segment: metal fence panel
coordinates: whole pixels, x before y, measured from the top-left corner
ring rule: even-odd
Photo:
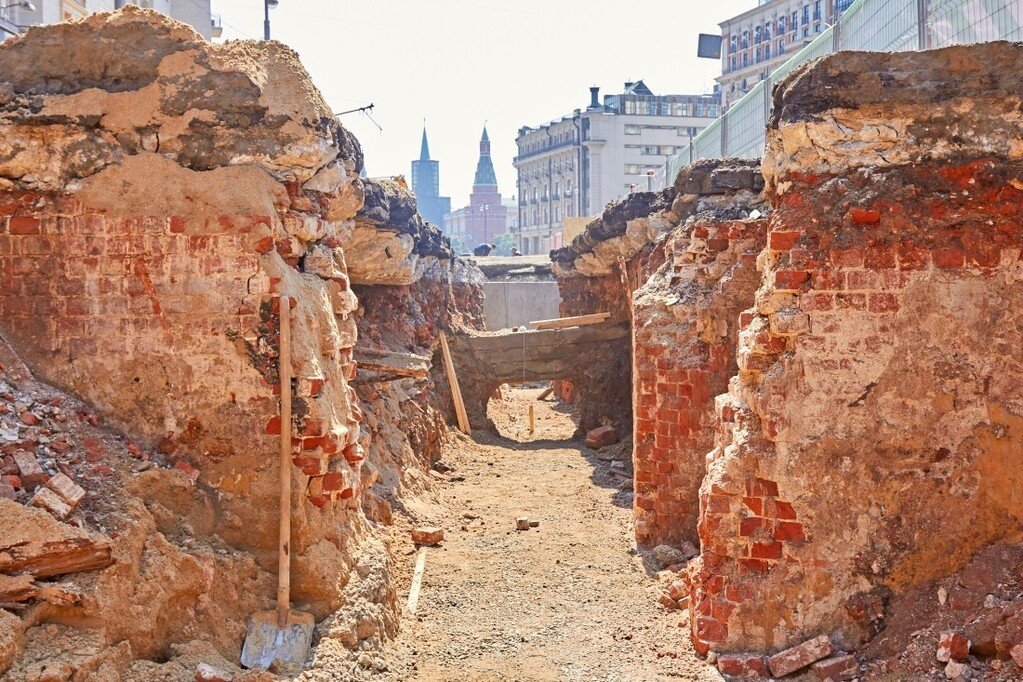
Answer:
[[[1001,40],[1023,41],[1023,0],[856,0],[841,17],[837,27],[829,27],[813,41],[770,74],[768,80],[758,84],[696,137],[691,146],[669,160],[668,171],[672,180],[682,166],[701,158],[719,158],[723,156],[761,157],[764,149],[766,126],[771,107],[769,88],[801,65],[836,50],[899,51]]]

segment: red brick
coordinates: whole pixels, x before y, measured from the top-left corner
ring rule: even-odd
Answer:
[[[26,216],[15,216],[10,218],[9,225],[9,232],[13,235],[33,235],[40,234],[40,222],[37,218]]]
[[[819,660],[831,655],[834,651],[834,647],[826,636],[822,635],[780,652],[768,658],[768,666],[773,677],[782,677],[805,667]]]
[[[746,481],[746,495],[753,497],[773,497],[778,495],[778,488],[776,482],[761,478],[756,478],[751,481]]]
[[[794,508],[790,502],[777,500],[775,502],[775,511],[778,519],[787,520],[795,520],[797,517]]]
[[[886,293],[872,293],[869,297],[868,308],[870,312],[880,313],[897,311],[899,308],[899,300],[894,294]]]
[[[801,233],[797,231],[772,231],[769,236],[769,245],[772,250],[777,250],[781,251],[790,249],[797,241]]]
[[[798,289],[802,284],[808,280],[809,276],[809,272],[805,270],[779,270],[775,272],[774,284],[776,288],[783,289]]]
[[[859,676],[859,664],[855,657],[849,654],[839,654],[812,664],[811,670],[819,679],[840,682],[853,679]]]
[[[444,540],[444,529],[437,527],[418,527],[411,530],[411,536],[413,543],[420,545],[436,545]]]
[[[862,224],[874,224],[879,223],[881,219],[881,215],[880,211],[872,209],[868,209],[852,208],[848,213],[849,216],[853,223]]]
[[[802,524],[797,522],[787,521],[779,521],[776,525],[774,531],[774,537],[780,541],[792,542],[805,540],[805,536]]]
[[[967,637],[957,632],[942,632],[939,638],[936,654],[937,661],[947,662],[951,660],[960,662],[966,659],[969,654],[971,642]]]
[[[783,546],[781,542],[754,542],[750,548],[750,554],[751,558],[760,559],[780,559],[782,555],[782,550]]]
[[[270,419],[266,424],[264,432],[269,435],[281,435],[281,419],[278,415]]]
[[[767,573],[770,569],[770,565],[766,560],[751,558],[739,558],[738,562],[740,574],[757,573]]]
[[[727,627],[722,623],[710,617],[701,617],[697,619],[695,632],[696,637],[705,642],[719,642],[724,641],[727,637]]]
[[[175,462],[174,467],[186,473],[193,483],[198,480],[200,474],[199,470],[194,467],[184,460],[179,460]]]
[[[717,660],[717,666],[720,673],[731,676],[740,677],[751,676],[766,677],[768,673],[765,656],[756,654],[720,654]]]
[[[771,534],[773,524],[770,520],[758,517],[745,517],[740,520],[740,536],[745,537],[751,537],[760,534]]]
[[[964,255],[961,249],[949,247],[938,247],[932,253],[932,258],[935,266],[941,268],[950,268],[961,267],[964,263]]]
[[[743,504],[751,510],[756,516],[762,516],[764,507],[762,498],[754,497],[743,497]]]

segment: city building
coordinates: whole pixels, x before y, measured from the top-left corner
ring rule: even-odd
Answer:
[[[481,243],[493,243],[496,237],[507,232],[508,209],[503,200],[499,190],[490,150],[490,139],[485,126],[479,145],[479,156],[469,205],[450,213],[444,217],[443,230],[447,235],[461,245],[463,249],[470,250]]]
[[[451,212],[451,202],[449,197],[440,196],[440,184],[439,161],[431,160],[426,130],[424,126],[421,144],[420,159],[412,161],[412,190],[416,197],[419,212],[427,221],[439,226],[443,225],[444,216]]]
[[[622,94],[607,95],[600,102],[599,87],[590,88],[591,100],[588,108],[540,126],[520,128],[517,138],[518,152],[513,162],[517,172],[518,210],[518,245],[524,254],[544,253],[563,244],[565,225],[577,222],[570,219],[600,214],[606,204],[633,191],[663,188],[664,178],[654,180],[658,170],[663,170],[669,157],[687,146],[693,137],[720,114],[718,95],[656,95],[641,81],[626,82]]]
[[[126,0],[0,0],[0,42],[23,31],[30,26],[51,24],[84,17],[95,12],[112,10],[130,4],[151,8],[191,26],[206,39],[220,36],[221,24],[219,15],[211,15],[210,0],[135,0],[130,2]]]
[[[725,108],[739,99],[780,65],[814,39],[829,26],[852,4],[852,0],[759,0],[758,6],[719,24],[722,35],[722,74],[717,80],[721,87],[722,101]]]

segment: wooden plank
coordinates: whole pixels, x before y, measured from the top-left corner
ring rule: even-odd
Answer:
[[[17,575],[22,574],[31,574],[37,577],[47,577],[105,568],[113,564],[111,543],[106,540],[95,540],[88,538],[68,538],[61,540],[46,542],[27,542],[5,548],[0,553],[0,573]]]
[[[27,601],[35,597],[38,592],[31,575],[12,576],[0,575],[0,603],[5,603],[7,604]]]
[[[610,318],[610,312],[601,312],[598,313],[536,321],[529,322],[529,324],[540,330],[580,326],[600,323]]]
[[[406,609],[410,615],[415,615],[420,594],[423,577],[425,572],[426,552],[426,547],[421,547],[418,552],[417,559],[413,575],[410,591],[407,602]]]
[[[537,396],[536,400],[541,401],[545,399],[554,392],[554,386],[552,385],[545,389],[542,393]]]
[[[418,378],[428,378],[430,370],[430,358],[408,353],[403,353],[384,351],[373,349],[355,349],[354,358],[361,370],[373,371],[401,377]]]
[[[459,384],[458,379],[452,359],[445,332],[440,332],[440,342],[445,369],[448,377],[454,403],[459,428],[463,433],[471,434],[471,430]]]
[[[606,323],[575,328],[539,330],[475,336],[461,335],[454,337],[450,342],[461,347],[467,345],[475,351],[484,351],[488,352],[498,350],[530,348],[546,346],[559,346],[569,343],[589,343],[629,336],[629,326],[624,323]]]

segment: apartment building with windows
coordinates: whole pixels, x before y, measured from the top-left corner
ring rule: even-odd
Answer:
[[[722,74],[717,80],[720,85],[722,102],[725,108],[739,99],[780,65],[814,39],[829,26],[851,5],[853,0],[760,0],[758,6],[719,24],[722,34]]]
[[[108,11],[130,4],[151,8],[191,26],[207,40],[220,35],[220,16],[211,14],[210,0],[0,0],[0,42],[34,25],[44,25],[82,18],[95,12]]]
[[[518,211],[518,246],[526,254],[543,253],[562,244],[563,227],[566,219],[600,214],[606,204],[631,192],[654,188],[654,174],[665,166],[668,157],[685,148],[694,136],[720,114],[718,95],[655,95],[643,81],[626,82],[621,94],[606,95],[601,102],[598,87],[590,88],[591,100],[587,108],[540,126],[520,128],[516,141],[518,149],[514,162],[517,174]]]

